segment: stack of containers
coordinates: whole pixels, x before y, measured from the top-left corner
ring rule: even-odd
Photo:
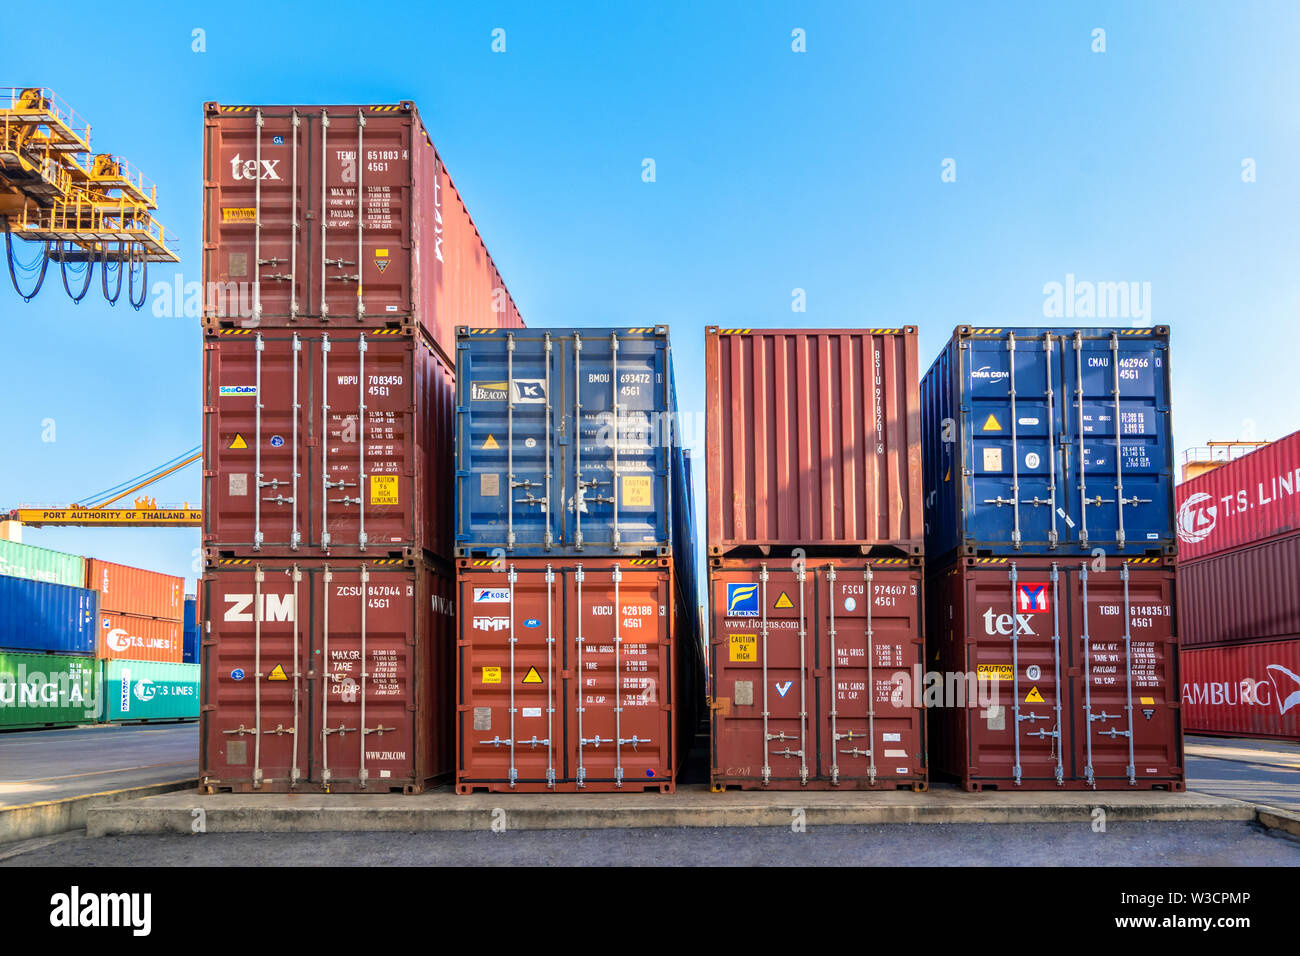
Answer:
[[[198,718],[199,701],[198,667],[184,662],[184,623],[185,601],[183,578],[90,558],[86,562],[86,586],[96,594],[98,610],[97,620],[96,655],[103,663],[104,703],[101,716],[105,722],[127,723]]]
[[[95,655],[97,625],[96,592],[86,588],[86,562],[80,557],[0,539],[0,729],[39,728],[75,725],[98,720],[102,671]]]
[[[707,473],[710,636],[711,776],[713,789],[926,789],[928,779],[923,707],[914,686],[922,655],[921,425],[918,403],[917,331],[914,327],[852,330],[754,330],[706,329]]]
[[[458,792],[598,792],[658,790],[672,792],[698,722],[703,677],[696,605],[695,539],[687,457],[680,445],[675,386],[667,328],[510,330],[462,328],[457,349],[456,535],[459,624],[456,725]]]
[[[922,381],[927,575],[927,658],[937,670],[943,699],[934,701],[930,722],[932,767],[970,789],[1184,789],[1174,588],[1173,466],[1167,329],[961,328],[957,329]]]
[[[1178,596],[1183,654],[1183,712],[1187,732],[1300,740],[1300,431],[1278,441],[1180,485],[1177,490],[1179,551]]]
[[[450,771],[453,632],[452,475],[455,322],[519,328],[518,312],[413,104],[372,106],[233,106],[210,103],[205,108],[204,272],[205,426],[204,536],[206,571],[200,596],[204,703],[201,725],[201,783],[209,790],[416,792]]]

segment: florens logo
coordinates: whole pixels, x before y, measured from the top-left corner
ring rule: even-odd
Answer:
[[[1179,509],[1177,519],[1177,533],[1180,540],[1189,543],[1197,543],[1206,539],[1214,529],[1217,521],[1217,508],[1213,503],[1210,494],[1198,492],[1189,496]]]
[[[742,583],[727,583],[727,616],[736,617],[759,617],[759,588],[758,584]]]

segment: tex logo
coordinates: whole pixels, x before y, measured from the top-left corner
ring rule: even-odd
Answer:
[[[759,585],[750,583],[726,583],[727,617],[759,617]]]
[[[510,599],[510,590],[507,588],[493,587],[474,587],[473,600],[476,603],[509,603]]]
[[[1042,613],[1050,611],[1050,603],[1048,595],[1048,587],[1046,583],[1017,583],[1017,611],[1021,613]]]

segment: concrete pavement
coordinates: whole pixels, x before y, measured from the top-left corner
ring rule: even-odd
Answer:
[[[1300,745],[1282,741],[1252,740],[1237,738],[1189,737],[1185,740],[1187,784],[1188,789],[1207,794],[1238,799],[1259,805],[1300,812]]]

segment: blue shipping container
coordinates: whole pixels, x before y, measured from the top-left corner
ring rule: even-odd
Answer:
[[[9,576],[0,576],[0,648],[6,649],[74,655],[94,655],[97,633],[97,592],[88,589]]]
[[[676,473],[671,453],[678,440],[675,391],[666,327],[627,329],[459,329],[457,345],[456,540],[458,555],[490,555],[498,548],[511,555],[667,555],[672,551]]]
[[[1168,329],[975,328],[960,326],[926,374],[921,385],[926,555],[930,562],[958,553],[1089,554],[1095,549],[1130,555],[1173,553],[1175,545]]]
[[[198,663],[199,647],[199,627],[196,614],[197,606],[196,598],[192,596],[186,596],[184,605],[183,636],[183,663]]]

